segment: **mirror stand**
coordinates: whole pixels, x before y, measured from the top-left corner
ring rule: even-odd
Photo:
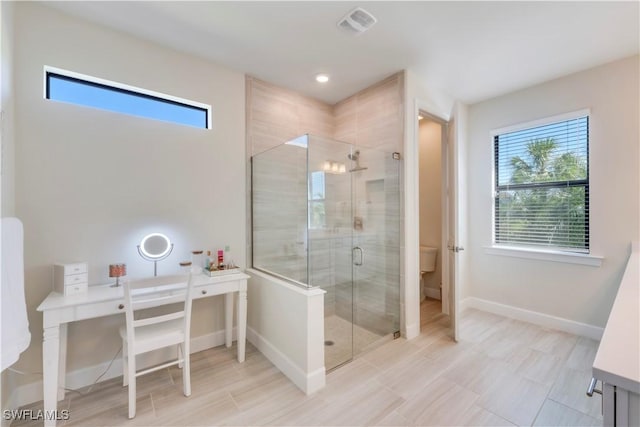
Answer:
[[[154,263],[154,276],[157,276],[157,262],[162,260],[168,257],[171,253],[173,249],[174,244],[171,244],[167,253],[160,258],[152,258],[145,255],[141,250],[141,249],[140,245],[136,245],[139,253],[142,258],[146,260],[151,261]]]
[[[157,262],[166,258],[171,254],[174,246],[170,241],[167,236],[159,233],[153,233],[144,237],[140,245],[137,245],[138,252],[143,259],[154,262],[154,277],[157,276]]]

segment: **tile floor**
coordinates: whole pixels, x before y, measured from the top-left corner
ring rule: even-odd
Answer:
[[[234,348],[217,347],[192,355],[192,394],[188,399],[182,395],[180,370],[172,368],[141,377],[138,381],[138,412],[135,419],[127,420],[127,394],[119,378],[100,383],[87,395],[70,392],[59,408],[70,410],[69,426],[185,425],[364,426],[512,426],[602,426],[600,396],[589,398],[584,394],[591,375],[590,371],[598,343],[592,340],[471,309],[462,314],[460,321],[461,340],[455,344],[448,336],[448,317],[436,314],[436,304],[428,301],[422,308],[425,315],[421,335],[413,340],[398,339],[385,343],[328,374],[326,387],[313,395],[305,396],[259,352],[249,344],[246,363],[237,364]],[[24,409],[37,409],[42,407],[40,402]],[[435,313],[432,317],[425,317],[429,310]]]

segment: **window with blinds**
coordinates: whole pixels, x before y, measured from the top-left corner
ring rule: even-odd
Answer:
[[[495,175],[495,219],[494,242],[500,244],[585,253],[589,253],[589,118],[587,114],[566,120],[554,121],[539,125],[501,133],[494,135]]]

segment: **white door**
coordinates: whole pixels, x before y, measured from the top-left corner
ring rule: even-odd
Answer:
[[[459,243],[459,226],[458,179],[459,175],[458,164],[458,151],[456,125],[456,118],[453,113],[447,125],[447,140],[445,153],[446,175],[446,231],[447,249],[446,254],[443,260],[448,264],[444,271],[447,275],[447,292],[446,299],[443,290],[443,307],[446,304],[450,318],[453,337],[456,342],[458,338],[458,287],[459,267],[458,256],[463,249]]]

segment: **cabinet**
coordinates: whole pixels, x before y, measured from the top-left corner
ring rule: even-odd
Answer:
[[[632,251],[615,300],[604,331],[593,365],[593,378],[602,382],[603,408],[603,425],[621,427],[640,425],[640,283],[640,253],[637,242],[632,247]]]
[[[88,286],[88,266],[86,262],[78,262],[74,263],[60,263],[54,265],[54,290],[66,296],[75,294],[86,293]]]

